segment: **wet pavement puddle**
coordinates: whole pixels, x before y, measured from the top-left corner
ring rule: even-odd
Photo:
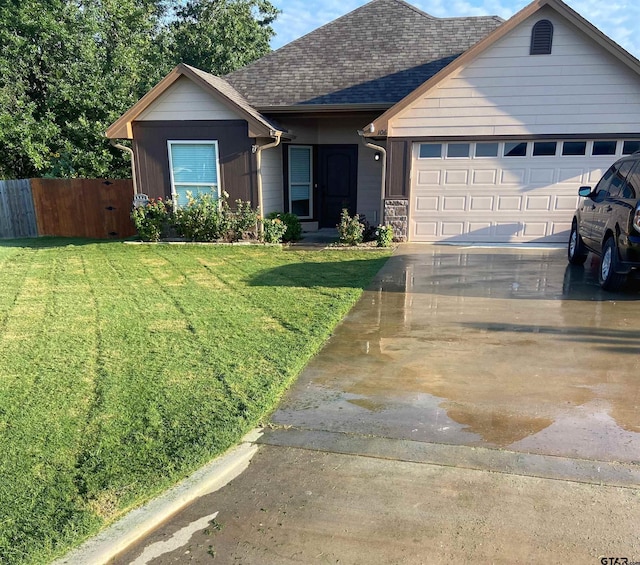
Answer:
[[[392,258],[319,355],[310,363],[273,418],[273,422],[313,430],[348,432],[437,443],[502,448],[517,451],[608,461],[636,462],[640,459],[640,294],[633,286],[624,293],[612,295],[600,290],[589,265],[582,270],[567,266],[563,251],[469,250],[407,245]]]

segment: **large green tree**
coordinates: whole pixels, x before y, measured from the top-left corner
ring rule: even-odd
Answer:
[[[223,75],[242,67],[262,56],[270,50],[269,43],[274,34],[271,24],[280,12],[267,0],[190,0],[177,10],[176,17],[170,28],[172,51],[176,61],[180,61],[217,75]]]
[[[104,137],[104,130],[177,63],[183,61],[217,74],[223,74],[246,64],[268,52],[273,31],[270,25],[278,11],[266,0],[193,0],[186,3],[179,0],[6,0],[0,3],[0,178],[22,178],[35,176],[86,177],[130,176],[129,164],[121,152],[111,147]]]

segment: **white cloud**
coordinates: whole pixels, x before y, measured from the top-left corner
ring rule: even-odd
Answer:
[[[277,48],[358,7],[365,4],[367,0],[272,0],[273,4],[283,11],[274,26],[278,36],[272,42],[273,47]],[[600,0],[565,0],[572,8],[635,56],[640,58],[640,35],[637,30],[640,19],[640,4],[635,0],[611,0],[607,3]],[[528,0],[408,0],[416,7],[436,17],[452,17],[486,15],[498,15],[507,19],[526,5]]]

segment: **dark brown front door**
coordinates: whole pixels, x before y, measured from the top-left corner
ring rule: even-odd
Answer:
[[[317,190],[319,207],[319,227],[335,227],[339,221],[342,208],[348,208],[350,215],[356,214],[357,174],[358,145],[322,145],[318,146]]]

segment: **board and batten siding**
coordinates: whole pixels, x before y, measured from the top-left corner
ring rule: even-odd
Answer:
[[[284,212],[284,205],[283,176],[282,145],[272,148],[263,150],[261,155],[262,161],[261,165],[262,173],[263,197],[263,212],[265,216],[272,212]]]
[[[134,121],[133,126],[136,175],[139,191],[153,198],[171,198],[171,182],[167,141],[217,141],[219,151],[218,158],[220,166],[220,187],[229,194],[229,202],[233,203],[237,199],[251,202],[255,206],[257,199],[257,187],[255,169],[255,156],[252,151],[253,140],[249,138],[247,122],[243,120],[192,121]]]
[[[211,93],[206,91],[186,77],[181,77],[172,85],[138,117],[136,121],[164,121],[209,120],[232,120],[243,119],[243,117],[229,109],[224,103],[216,99]]]
[[[389,137],[508,136],[512,135],[640,133],[640,77],[548,6],[539,11],[486,50],[465,67],[457,71],[389,122]],[[531,31],[534,24],[541,19],[549,19],[554,25],[552,53],[548,55],[529,55]]]

